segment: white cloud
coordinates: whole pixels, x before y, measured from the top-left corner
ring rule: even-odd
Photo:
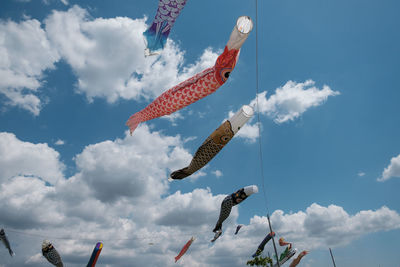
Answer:
[[[300,247],[305,248],[314,249],[322,246],[325,247],[344,246],[363,235],[380,231],[386,231],[400,228],[400,215],[395,211],[384,206],[375,211],[369,210],[361,211],[354,215],[349,215],[342,207],[330,204],[327,208],[314,203],[304,211],[300,211],[296,213],[285,214],[280,210],[275,211],[271,216],[271,220],[275,231],[291,240],[295,241]],[[267,223],[266,218],[256,217],[252,219],[252,223]]]
[[[142,34],[147,27],[144,19],[132,19],[125,17],[119,17],[107,19],[90,19],[87,11],[77,6],[73,6],[67,12],[55,11],[45,20],[46,30],[52,43],[56,46],[61,55],[71,66],[78,78],[77,91],[85,94],[90,102],[96,97],[104,97],[111,103],[119,99],[133,99],[137,100],[141,98],[149,99],[159,95],[160,93],[205,68],[213,65],[218,55],[207,48],[197,62],[182,68],[184,60],[184,54],[170,38],[160,57],[144,57],[144,44]]]
[[[217,197],[212,195],[210,189],[196,189],[192,192],[183,194],[179,191],[167,197],[157,207],[158,211],[156,213],[155,223],[160,225],[184,227],[185,228],[189,227],[215,224],[215,220],[216,216],[219,212],[219,208],[220,204],[223,199],[222,195]]]
[[[202,170],[200,170],[198,171],[186,178],[184,179],[188,179],[192,182],[194,182],[199,178],[207,175],[206,171],[205,173],[204,170],[209,167],[208,166],[204,167],[203,166]]]
[[[110,103],[123,99],[131,100],[152,99],[171,87],[204,69],[213,65],[218,55],[211,48],[207,48],[195,63],[184,66],[184,53],[173,40],[169,39],[161,56],[144,58],[144,45],[142,33],[148,27],[145,23],[146,19],[132,19],[125,17],[119,17],[107,19],[99,18],[92,19],[86,10],[75,5],[67,11],[54,11],[44,21],[45,29],[43,30],[39,21],[34,19],[28,19],[19,23],[0,21],[0,93],[6,96],[8,105],[22,107],[35,115],[39,114],[43,104],[38,95],[38,90],[45,82],[43,71],[54,68],[54,63],[61,59],[65,60],[71,67],[77,78],[76,88],[77,92],[84,94],[89,101],[93,101],[95,97],[104,98]],[[62,0],[63,4],[68,4],[66,0]]]
[[[247,142],[252,143],[256,142],[258,137],[259,137],[259,128],[258,123],[255,123],[253,124],[248,123],[244,125],[235,136],[245,139]]]
[[[267,91],[262,92],[257,95],[259,96],[252,100],[249,105],[253,107],[254,111],[257,112],[257,98],[258,98],[259,113],[266,115],[271,118],[277,123],[281,123],[294,120],[302,115],[307,110],[312,107],[321,105],[330,96],[335,96],[341,94],[337,91],[333,91],[327,86],[325,84],[321,90],[314,86],[315,82],[311,80],[307,80],[305,83],[298,83],[289,80],[283,87],[277,88],[274,94],[267,98]],[[257,122],[251,124],[257,114],[255,114],[253,118],[242,127],[236,135],[237,137],[245,139],[248,143],[255,143],[259,135],[259,128]],[[228,117],[234,116],[234,112],[230,110]]]
[[[58,139],[55,143],[55,145],[60,145],[58,146],[63,145],[65,144],[65,141],[60,139]]]
[[[398,157],[393,157],[390,162],[389,166],[385,168],[381,176],[377,180],[381,182],[386,181],[394,177],[400,177],[400,155],[396,156]]]
[[[125,266],[120,259],[125,258],[124,262],[135,262],[144,266],[151,257],[153,266],[173,265],[173,257],[177,255],[184,239],[195,231],[206,231],[213,235],[209,225],[215,223],[223,195],[213,196],[209,189],[198,189],[188,193],[177,192],[169,196],[162,197],[167,191],[166,175],[169,166],[175,167],[180,166],[192,156],[182,148],[183,141],[178,137],[164,136],[157,132],[151,132],[145,124],[138,128],[134,139],[127,133],[125,139],[118,139],[87,146],[75,159],[79,172],[67,179],[63,179],[53,186],[49,186],[40,178],[33,175],[29,177],[17,176],[8,179],[0,184],[0,200],[2,204],[0,208],[0,223],[7,228],[22,229],[33,234],[34,240],[29,240],[29,235],[13,235],[12,229],[8,234],[13,244],[18,244],[15,248],[18,255],[23,255],[16,264],[26,263],[32,266],[41,266],[44,262],[42,257],[37,252],[36,246],[44,237],[52,240],[68,266],[80,266],[87,261],[96,240],[112,239],[112,247],[106,240],[105,245],[109,249],[102,252],[102,257],[112,265]],[[30,143],[25,145],[33,150],[42,151],[40,146]],[[231,216],[234,220],[238,214],[235,208]],[[62,236],[80,240],[56,239]],[[48,158],[44,158],[37,165],[44,165]],[[148,246],[149,241],[156,244],[152,247]],[[20,165],[24,168],[25,161],[21,160]],[[4,165],[4,158],[0,158],[0,163]],[[180,220],[183,215],[186,221]]]
[[[59,60],[59,53],[50,45],[45,32],[41,27],[41,23],[37,20],[33,19],[16,23],[12,21],[0,21],[0,91],[7,99],[6,104],[12,106],[18,106],[29,111],[35,115],[39,114],[42,103],[38,96],[38,91],[43,83],[43,73],[45,69],[54,69],[54,63]]]
[[[289,80],[284,86],[276,89],[275,93],[268,98],[266,97],[267,91],[261,92],[258,96],[259,111],[273,119],[277,123],[281,123],[289,121],[292,121],[300,116],[309,108],[321,105],[330,96],[335,96],[341,94],[337,91],[333,91],[325,84],[321,90],[314,86],[315,82],[311,80],[308,80],[303,83],[297,83]],[[257,101],[255,99],[251,101],[250,105],[254,107]]]
[[[69,4],[68,0],[61,0],[62,3],[67,6],[68,4],[69,6]]]
[[[366,176],[365,175],[366,173],[361,171],[360,172],[359,171],[357,175],[360,177]]]
[[[218,178],[222,176],[223,176],[223,174],[220,170],[216,170],[216,171],[211,172]]]
[[[106,202],[116,200],[120,197],[138,198],[159,196],[165,193],[167,189],[167,175],[166,170],[182,163],[182,160],[187,160],[191,155],[182,148],[182,140],[178,137],[166,137],[157,132],[151,133],[146,125],[139,127],[133,139],[129,134],[123,139],[118,139],[114,141],[107,141],[92,145],[87,146],[80,154],[76,156],[76,164],[79,170],[78,174],[94,191],[96,198]]]
[[[221,200],[227,195],[214,195],[211,190],[198,188],[188,192],[177,191],[170,193],[166,178],[170,170],[183,166],[192,157],[183,147],[184,141],[178,136],[167,136],[152,131],[144,124],[138,128],[134,138],[127,135],[123,138],[87,146],[75,159],[78,169],[76,174],[53,185],[46,184],[39,176],[46,176],[39,173],[48,167],[32,170],[32,176],[17,176],[0,180],[0,223],[4,226],[18,258],[5,257],[5,266],[21,266],[25,264],[35,267],[43,266],[46,262],[37,249],[43,239],[50,239],[60,253],[66,266],[76,267],[86,263],[96,242],[102,240],[105,248],[101,255],[102,262],[110,266],[130,266],[132,261],[141,266],[176,266],[173,259],[193,234],[197,239],[177,264],[191,266],[243,266],[267,232],[267,221],[265,217],[255,216],[241,230],[239,235],[233,235],[239,214],[238,208],[234,207],[230,216],[223,224],[224,233],[210,249],[210,240],[213,236],[212,230],[218,218]],[[271,216],[274,230],[299,248],[315,249],[322,246],[342,246],[365,234],[400,228],[400,214],[386,207],[374,211],[366,210],[350,216],[342,207],[331,205],[327,207],[313,204],[304,211],[285,213],[277,209]],[[46,145],[26,143],[17,140],[13,134],[4,134],[13,148],[28,147],[32,150],[25,158],[19,155],[20,169],[29,169],[28,159],[44,151],[58,153]],[[54,155],[36,159],[36,166],[44,166]],[[239,206],[246,209],[254,199],[250,197]],[[0,156],[0,165],[4,166],[5,158]],[[16,233],[11,229],[18,229],[26,234]]]
[[[33,144],[28,142],[24,142],[18,139],[14,134],[2,132],[0,134],[0,169],[2,170],[0,173],[0,182],[8,179],[14,176],[21,175],[32,175],[37,176],[49,183],[56,183],[63,178],[64,165],[59,160],[59,153],[45,144]]]
[[[163,116],[162,115],[161,119],[165,119],[171,122],[172,124],[170,125],[174,126],[177,126],[177,120],[182,119],[184,118],[180,111],[176,111],[178,112],[175,112],[169,115]]]
[[[0,201],[2,204],[0,207],[0,212],[3,217],[2,222],[15,228],[34,228],[55,225],[61,227],[64,219],[65,219],[63,214],[59,212],[57,203],[51,200],[51,196],[54,195],[55,189],[54,187],[46,186],[44,181],[36,177],[30,177],[16,176],[1,184],[0,191]]]
[[[184,139],[184,143],[186,143],[197,139],[197,137],[193,136],[189,137],[188,137]]]

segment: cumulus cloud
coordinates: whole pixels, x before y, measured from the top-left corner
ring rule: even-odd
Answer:
[[[51,200],[51,196],[55,191],[54,187],[46,186],[44,181],[36,177],[30,177],[16,176],[1,184],[0,191],[0,200],[2,204],[0,208],[0,214],[2,214],[2,224],[11,225],[15,228],[29,229],[36,228],[41,226],[60,225],[64,219],[64,215],[58,212],[58,205]]]
[[[14,171],[3,175],[6,179],[0,179],[0,223],[5,229],[19,258],[4,257],[5,266],[18,266],[27,265],[35,267],[43,266],[46,262],[40,254],[40,244],[43,239],[51,239],[67,266],[76,267],[86,263],[95,243],[102,239],[105,248],[102,252],[101,263],[110,266],[131,266],[132,261],[141,266],[176,266],[173,259],[191,236],[197,237],[189,251],[177,264],[187,266],[243,266],[268,230],[267,218],[255,215],[241,230],[240,236],[233,234],[240,213],[236,205],[223,226],[224,233],[210,249],[210,240],[213,236],[212,229],[217,221],[221,202],[226,195],[215,194],[208,188],[198,188],[188,192],[169,192],[169,185],[166,181],[170,166],[174,169],[185,164],[192,156],[183,148],[184,140],[179,136],[169,136],[150,131],[146,125],[141,125],[132,138],[127,131],[124,138],[105,141],[87,146],[74,158],[78,169],[72,177],[61,177],[57,183],[49,184],[43,178],[50,174],[41,172],[61,166],[56,151],[44,144],[34,144],[20,141],[13,134],[2,133],[0,151],[15,150],[21,170],[29,170],[31,175],[14,175]],[[272,212],[271,219],[275,232],[293,242],[297,248],[315,249],[322,246],[343,246],[364,235],[378,231],[386,231],[400,228],[400,214],[384,206],[376,210],[364,210],[350,216],[341,206],[332,205],[325,207],[314,203],[304,211],[286,213],[280,210]],[[250,197],[239,205],[243,208],[248,208],[254,199]],[[3,156],[0,159],[0,166],[13,162]],[[45,167],[33,169],[29,160],[34,160],[36,165]],[[57,162],[47,166],[49,160]],[[266,251],[273,251],[267,245]],[[7,148],[4,143],[10,144]]]
[[[0,169],[2,170],[0,173],[0,182],[17,175],[21,175],[28,176],[33,175],[39,177],[44,181],[49,183],[54,184],[61,180],[63,177],[64,164],[59,160],[60,156],[58,152],[53,149],[46,144],[33,144],[29,142],[24,142],[20,140],[12,133],[0,132]]]
[[[146,18],[133,20],[126,17],[119,17],[107,19],[99,18],[91,20],[86,10],[75,5],[67,11],[55,11],[45,20],[46,28],[49,38],[66,61],[70,64],[78,79],[77,88],[78,92],[85,94],[90,102],[96,97],[104,97],[111,103],[119,99],[129,99],[152,98],[179,82],[191,76],[201,70],[214,64],[217,54],[207,48],[196,63],[183,67],[184,53],[170,38],[163,52],[159,57],[144,57],[144,45],[142,33],[148,27],[145,23]]]
[[[79,170],[78,174],[94,191],[96,197],[104,202],[113,201],[122,196],[133,198],[140,198],[145,195],[148,197],[161,195],[165,193],[167,188],[167,168],[171,168],[190,158],[190,154],[183,150],[181,137],[166,137],[157,132],[150,132],[145,124],[143,127],[139,127],[135,134],[134,138],[128,135],[123,139],[117,139],[114,141],[106,141],[96,144],[87,146],[80,154],[76,156],[76,163]]]
[[[53,48],[47,38],[45,31],[41,27],[41,23],[37,20],[31,19],[17,23],[10,21],[0,21],[0,93],[4,95],[7,99],[6,104],[12,106],[17,106],[30,111],[33,115],[38,115],[40,111],[42,103],[38,96],[38,90],[43,84],[43,72],[47,69],[54,69],[54,63],[58,61],[60,57],[56,49]]]
[[[322,89],[315,87],[315,82],[311,80],[308,80],[303,83],[297,83],[289,80],[285,85],[276,89],[274,94],[267,98],[267,91],[259,93],[257,97],[251,101],[249,105],[257,112],[257,101],[259,112],[271,118],[278,124],[294,120],[299,117],[310,108],[321,105],[326,101],[329,96],[335,96],[341,94],[337,91],[332,91],[329,86],[324,85]],[[250,121],[245,124],[236,135],[237,137],[245,139],[249,143],[255,143],[259,135],[259,127],[257,122],[254,122],[254,116]],[[233,116],[235,112],[231,111],[229,113],[229,117]]]
[[[284,236],[294,241],[304,248],[308,247],[311,249],[319,247],[340,246],[346,245],[363,235],[370,233],[381,231],[386,231],[400,228],[400,215],[395,211],[384,206],[374,211],[370,210],[361,211],[353,215],[349,215],[342,207],[330,204],[327,208],[314,203],[304,211],[300,211],[296,213],[285,214],[282,210],[275,211],[271,216],[271,220],[274,226],[274,230]],[[267,223],[266,218],[261,218],[256,216],[251,223]]]
[[[396,156],[398,157],[393,157],[390,162],[389,166],[385,168],[381,176],[377,180],[381,182],[383,182],[395,177],[400,177],[400,155]]]
[[[284,86],[277,88],[274,94],[267,98],[267,92],[265,91],[259,94],[258,97],[259,111],[271,118],[277,123],[281,123],[294,120],[299,117],[308,109],[312,107],[318,106],[325,102],[329,96],[335,96],[341,94],[337,91],[332,91],[330,87],[325,84],[321,90],[315,87],[315,82],[311,80],[308,80],[303,83],[299,83],[292,81],[288,81]],[[257,101],[255,99],[251,101],[250,106],[255,106]]]
[[[216,197],[212,195],[209,189],[196,189],[192,192],[183,194],[179,191],[167,197],[163,201],[158,207],[158,215],[155,219],[155,223],[161,225],[185,227],[191,227],[206,225],[211,225],[215,223],[215,218],[219,211],[219,206],[222,201],[224,196],[221,195]]]
[[[252,143],[256,142],[258,137],[259,137],[259,128],[258,123],[255,123],[253,124],[248,123],[244,125],[235,136],[245,139],[248,143]]]
[[[6,96],[8,105],[18,106],[38,115],[43,104],[39,97],[39,89],[45,82],[44,70],[54,69],[54,63],[62,59],[70,66],[77,77],[76,88],[77,92],[85,95],[90,102],[97,98],[105,98],[110,104],[120,99],[133,100],[150,100],[167,89],[215,63],[217,55],[211,48],[206,48],[197,61],[191,64],[185,64],[184,53],[174,41],[169,39],[163,53],[157,57],[144,57],[144,45],[142,33],[147,28],[146,18],[138,19],[119,17],[106,19],[100,18],[93,19],[85,9],[76,5],[65,11],[53,11],[44,21],[44,30],[39,21],[34,19],[28,19],[19,23],[8,21],[0,21],[0,93]],[[64,5],[69,2],[63,0]]]
[[[166,181],[168,166],[177,167],[189,159],[190,154],[182,148],[183,141],[180,137],[164,136],[157,132],[152,132],[144,125],[138,128],[134,139],[126,133],[126,138],[107,141],[87,146],[75,159],[78,169],[76,174],[53,185],[47,183],[40,177],[33,174],[29,176],[11,176],[1,181],[0,188],[1,213],[0,222],[8,230],[8,235],[15,246],[18,255],[27,255],[13,262],[6,259],[7,266],[20,266],[24,263],[33,266],[42,266],[44,262],[36,248],[43,238],[52,239],[68,266],[81,266],[82,262],[86,262],[96,240],[110,240],[108,244],[109,248],[102,253],[103,262],[111,265],[130,266],[127,262],[133,261],[144,266],[151,258],[152,266],[172,265],[174,255],[187,235],[193,234],[193,230],[210,232],[209,226],[217,220],[219,205],[224,195],[213,196],[209,189],[198,189],[188,193],[177,192],[165,197],[168,189]],[[43,152],[43,144],[23,144],[34,151],[26,156],[31,159],[34,154]],[[20,158],[20,168],[29,169],[30,163]],[[52,157],[44,157],[37,165],[44,164]],[[236,218],[238,214],[236,208],[232,213],[232,218]],[[0,164],[5,165],[6,158],[0,157]],[[25,234],[21,234],[12,229],[23,229]],[[14,135],[8,134],[15,140],[21,143]],[[149,241],[156,244],[152,247],[148,246]],[[38,169],[32,173],[41,173]],[[124,258],[125,265],[119,259]]]

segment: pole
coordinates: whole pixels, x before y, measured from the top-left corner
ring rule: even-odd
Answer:
[[[333,256],[331,248],[329,248],[330,253],[334,267],[336,267],[335,261]]]
[[[276,246],[274,239],[274,236],[272,236],[273,245],[275,253],[277,259],[277,263],[278,267],[280,267],[279,259],[277,251]],[[267,217],[269,225],[270,230],[271,234],[273,232],[272,229],[271,225],[270,220],[269,214],[267,214]]]

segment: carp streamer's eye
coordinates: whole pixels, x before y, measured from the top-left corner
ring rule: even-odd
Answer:
[[[230,68],[224,68],[226,69],[222,69],[220,73],[221,75],[222,80],[225,81],[229,78],[230,74],[232,69]]]
[[[222,142],[228,142],[230,140],[229,136],[223,136],[220,138]]]

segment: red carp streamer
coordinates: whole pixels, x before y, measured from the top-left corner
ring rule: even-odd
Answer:
[[[139,123],[172,113],[197,101],[214,92],[226,81],[229,76],[230,71],[234,68],[239,50],[228,50],[226,46],[224,51],[217,59],[215,66],[211,67],[168,90],[161,95],[145,108],[130,117],[126,124],[130,129],[130,134],[135,130]]]
[[[175,257],[175,262],[177,262],[186,252],[187,251],[194,240],[196,238],[192,237],[191,238],[184,246],[178,255],[178,256]]]
[[[195,102],[216,91],[221,85],[225,83],[236,64],[240,49],[246,39],[252,28],[252,20],[248,17],[240,17],[222,54],[218,57],[214,66],[203,71],[173,87],[165,92],[157,98],[144,109],[132,115],[128,120],[126,124],[130,129],[131,135],[139,123],[172,113]]]

